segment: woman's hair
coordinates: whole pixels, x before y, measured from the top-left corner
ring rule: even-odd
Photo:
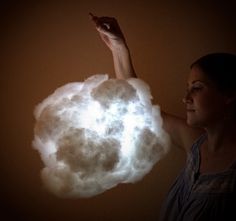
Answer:
[[[235,93],[236,91],[236,55],[228,53],[211,53],[197,59],[191,66],[192,69],[195,65],[196,66],[201,69],[206,76],[215,83],[219,90],[223,93]]]

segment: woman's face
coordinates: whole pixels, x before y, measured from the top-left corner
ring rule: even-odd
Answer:
[[[221,93],[219,91],[215,85],[201,70],[201,69],[196,66],[192,68],[192,69],[189,75],[187,87],[187,91],[186,95],[183,99],[183,101],[186,105],[187,117],[187,122],[190,126],[205,127],[216,124],[218,122],[223,119],[227,106],[227,98]]]

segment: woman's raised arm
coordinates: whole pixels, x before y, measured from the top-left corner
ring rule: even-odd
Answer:
[[[133,66],[131,58],[129,49],[126,42],[125,38],[122,32],[116,19],[112,17],[98,17],[90,13],[90,16],[93,22],[95,23],[97,31],[98,31],[102,39],[111,51],[112,53],[116,77],[120,79],[125,79],[135,77],[137,77]]]
[[[123,34],[116,19],[111,17],[97,17],[90,13],[91,18],[95,24],[96,28],[100,35],[102,39],[111,51],[113,56],[114,67],[117,78],[121,79],[125,79],[133,77],[137,77],[131,59],[130,52]],[[183,149],[188,152],[196,138],[200,136],[203,131],[197,128],[193,128],[187,125],[185,119],[169,114],[165,112],[161,111],[161,115],[163,120],[163,126],[164,128],[170,136],[173,143]]]

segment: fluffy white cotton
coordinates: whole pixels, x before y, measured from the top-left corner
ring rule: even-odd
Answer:
[[[41,173],[43,181],[48,190],[60,197],[90,197],[100,193],[121,183],[135,182],[139,180],[150,171],[153,166],[168,150],[168,137],[162,128],[162,120],[160,116],[159,106],[152,106],[151,99],[152,99],[148,85],[139,79],[131,78],[127,80],[109,79],[107,75],[95,75],[82,82],[70,83],[57,89],[56,91],[36,107],[35,112],[36,123],[35,126],[35,134],[33,145],[40,153],[45,166]]]

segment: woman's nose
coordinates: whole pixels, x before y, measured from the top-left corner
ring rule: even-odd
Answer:
[[[187,92],[183,98],[182,100],[184,104],[191,103],[192,101],[192,99],[189,92]]]

